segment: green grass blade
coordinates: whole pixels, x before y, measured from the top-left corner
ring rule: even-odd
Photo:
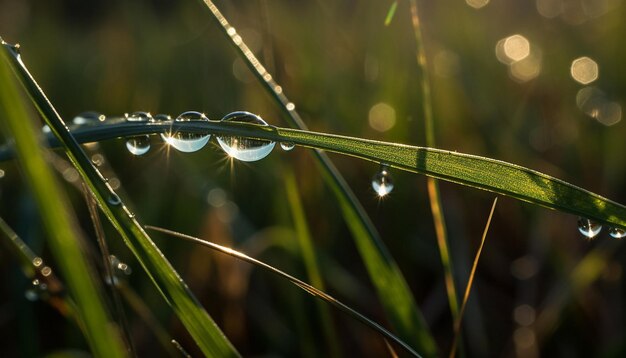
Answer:
[[[184,239],[249,263],[284,278],[313,296],[330,304],[347,314],[375,330],[386,338],[396,343],[408,353],[419,358],[421,356],[402,340],[377,323],[361,314],[333,297],[318,289],[266,263],[256,259],[236,250],[188,235],[174,231],[150,225],[145,225],[146,229],[160,232],[178,238]]]
[[[64,148],[68,156],[93,194],[101,209],[122,237],[162,294],[206,356],[239,356],[236,351],[195,297],[181,278],[140,225],[134,215],[127,208],[102,175],[85,154],[41,89],[29,73],[18,54],[12,46],[3,42],[1,50],[42,116]],[[19,117],[7,112],[6,117]]]
[[[261,126],[242,123],[211,121],[196,122],[130,123],[108,124],[76,131],[76,137],[79,141],[88,142],[144,134],[164,133],[172,130],[193,133],[213,133],[271,140],[278,142],[291,142],[302,146],[330,151],[388,165],[391,167],[410,172],[423,174],[439,179],[504,195],[537,205],[585,217],[612,226],[626,229],[626,206],[613,201],[564,181],[534,170],[514,164],[494,159],[452,151],[371,140],[332,134],[268,126]]]
[[[48,234],[50,247],[58,266],[63,274],[68,289],[76,304],[77,313],[84,325],[84,334],[93,354],[99,357],[124,357],[125,353],[119,334],[109,317],[93,272],[82,251],[78,240],[76,226],[71,217],[66,198],[56,178],[44,159],[44,154],[37,139],[37,134],[16,86],[14,78],[9,69],[10,56],[6,51],[2,51],[0,63],[0,115],[6,119],[3,123],[8,133],[14,140],[16,150],[27,181],[30,186],[39,207],[42,220]]]
[[[453,262],[450,256],[447,231],[440,192],[438,183],[436,179],[429,177],[427,180],[427,185],[429,198],[441,260],[443,268],[445,283],[449,306],[452,316],[454,322],[460,320],[458,301],[454,279],[454,275]],[[416,45],[416,52],[418,69],[420,76],[420,80],[422,100],[422,107],[424,118],[424,127],[427,147],[436,147],[435,125],[432,107],[431,90],[427,61],[423,43],[417,5],[416,0],[410,0],[411,17]]]
[[[313,286],[325,291],[325,287],[314,246],[313,245],[305,214],[300,197],[299,191],[293,171],[284,169],[283,174],[290,210],[293,217],[294,225],[300,248],[300,250],[309,279]],[[335,330],[330,313],[326,305],[319,303],[318,308],[323,332],[328,345],[331,357],[340,357],[340,349]]]

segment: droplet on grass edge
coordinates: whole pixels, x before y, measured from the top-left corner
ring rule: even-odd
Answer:
[[[210,138],[210,134],[180,133],[175,132],[171,133],[163,133],[161,136],[165,142],[174,148],[182,152],[194,152],[203,148],[208,142]],[[203,113],[192,111],[188,111],[179,115],[175,120],[179,122],[184,121],[208,121],[208,118]]]
[[[598,235],[602,229],[602,225],[592,220],[580,217],[578,220],[578,229],[581,234],[587,238],[591,239]]]
[[[389,194],[393,190],[394,186],[392,178],[390,174],[386,165],[381,165],[380,170],[372,177],[372,181],[371,183],[373,190],[377,193],[379,197],[383,197]]]
[[[275,146],[275,142],[264,140],[235,136],[221,136],[216,138],[220,146],[229,156],[242,161],[249,162],[257,161],[268,156]],[[267,123],[260,117],[254,114],[247,112],[242,111],[231,113],[222,118],[222,121],[240,122],[256,124],[267,126]]]

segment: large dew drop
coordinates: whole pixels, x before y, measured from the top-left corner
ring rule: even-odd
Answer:
[[[614,238],[619,239],[626,237],[626,231],[620,228],[611,227],[610,229],[609,227],[609,235]]]
[[[168,133],[160,134],[165,142],[181,152],[194,152],[203,148],[208,142],[210,138],[209,134],[204,135],[202,134],[174,132],[176,133]],[[208,121],[208,118],[202,113],[193,111],[189,111],[181,114],[174,120],[179,122],[184,121]]]
[[[129,152],[133,154],[138,156],[142,155],[146,153],[150,150],[151,145],[150,144],[150,139],[148,135],[143,136],[139,136],[130,138],[126,142],[126,146]]]
[[[269,155],[275,146],[275,142],[264,140],[233,136],[223,136],[217,138],[219,144],[224,151],[230,156],[236,159],[247,162],[257,161],[264,158]],[[258,116],[248,112],[241,111],[231,113],[222,118],[222,121],[240,122],[256,124],[267,126],[266,122]]]
[[[580,217],[578,221],[578,229],[581,234],[587,238],[591,239],[598,235],[602,229],[602,225],[596,222],[589,219],[584,218]]]
[[[372,181],[372,187],[377,194],[381,197],[385,196],[393,190],[394,186],[393,181],[386,165],[381,165],[379,172],[373,176]]]

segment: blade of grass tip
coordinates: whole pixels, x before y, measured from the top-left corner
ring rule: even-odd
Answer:
[[[448,238],[439,186],[437,180],[429,177],[427,181],[429,200],[435,228],[440,257],[444,271],[445,283],[450,310],[452,314],[453,321],[457,321],[459,317],[458,301],[453,273],[454,271],[448,243]],[[426,142],[426,146],[431,147],[436,147],[436,141],[433,112],[432,107],[431,90],[428,72],[428,65],[423,43],[417,5],[415,0],[410,0],[410,7],[412,23],[416,45],[416,49],[417,63],[421,80],[422,107],[423,111]]]
[[[98,212],[97,203],[83,182],[82,187],[83,196],[89,212],[91,220],[93,224],[105,271],[106,278],[108,279],[110,292],[113,302],[113,307],[116,320],[121,327],[126,345],[129,349],[130,356],[137,356],[130,331],[128,323],[120,297],[116,285],[113,271],[110,259],[110,254],[106,240],[104,230],[102,226]]]
[[[428,356],[435,356],[436,346],[423,317],[401,272],[357,198],[327,155],[317,148],[313,153],[319,168],[340,205],[343,215],[355,241],[387,316],[398,333],[403,339],[413,342]],[[221,30],[265,89],[276,102],[291,126],[304,130],[308,129],[297,111],[294,104],[288,100],[281,87],[256,57],[211,0],[203,0]]]
[[[321,150],[325,150],[379,163],[384,163],[390,167],[409,172],[427,175],[438,179],[511,197],[540,206],[581,216],[614,227],[626,229],[626,206],[564,181],[525,167],[499,160],[446,150],[378,141],[333,134],[269,126],[262,126],[242,123],[211,121],[181,122],[166,121],[158,123],[120,123],[106,124],[72,131],[74,138],[82,143],[98,141],[120,137],[164,133],[170,131],[205,134],[209,132],[224,135],[241,136],[278,142],[289,142],[305,147]],[[357,226],[364,221],[360,221],[349,228],[358,234],[359,227],[367,232],[368,226]],[[345,209],[344,214],[349,210],[355,215],[359,214],[359,203],[357,207]],[[336,194],[338,199],[347,198],[350,193]],[[334,190],[343,190],[338,184],[329,187]],[[328,174],[331,181],[337,178]],[[354,220],[362,220],[361,216]],[[52,145],[59,145],[53,141]],[[346,205],[355,205],[351,202]]]
[[[26,68],[19,53],[14,47],[2,41],[2,52],[44,119],[89,188],[101,209],[119,233],[167,302],[181,321],[205,355],[225,357],[240,356],[235,349],[201,305],[176,271],[143,229],[137,220],[97,168],[93,165],[41,89]],[[6,113],[5,117],[10,118],[13,113]]]
[[[397,9],[398,3],[398,1],[396,0],[391,4],[386,16],[384,23],[385,26],[389,26],[391,23],[395,15]]]
[[[209,248],[254,265],[259,268],[263,269],[287,280],[313,296],[328,303],[357,320],[363,323],[397,344],[413,356],[421,357],[416,351],[402,340],[377,323],[324,292],[282,271],[266,263],[249,256],[239,251],[188,235],[167,229],[146,224],[145,228],[166,234],[176,238],[183,239]]]
[[[86,339],[94,355],[102,357],[121,357],[125,355],[119,334],[110,320],[101,296],[101,291],[76,237],[78,232],[70,214],[68,202],[56,178],[44,159],[44,154],[37,139],[37,134],[20,95],[8,66],[12,61],[8,53],[2,49],[3,60],[0,61],[0,117],[4,118],[3,124],[9,135],[14,139],[16,151],[28,183],[35,196],[49,240],[50,248],[66,281],[68,290],[76,302],[77,313],[84,324]]]
[[[326,290],[323,280],[316,253],[312,241],[309,228],[306,219],[294,173],[291,169],[284,169],[282,171],[290,209],[292,215],[301,253],[307,273],[312,285],[322,290]],[[335,328],[329,310],[320,301],[317,305],[322,325],[322,329],[329,348],[330,356],[335,357],[341,356],[339,344]]]
[[[463,315],[467,304],[473,283],[477,267],[483,248],[497,202],[497,196],[493,202],[481,240],[479,247],[475,256],[468,280],[458,317],[454,324],[454,337],[452,347],[450,351],[449,357],[454,358],[456,353],[457,346],[461,335],[461,327]]]

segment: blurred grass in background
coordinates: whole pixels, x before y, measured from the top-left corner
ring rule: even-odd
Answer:
[[[626,131],[622,122],[626,83],[624,40],[626,4],[618,0],[454,1],[418,2],[433,87],[432,95],[439,147],[509,161],[553,175],[622,203],[626,202],[625,173]],[[175,115],[188,110],[202,111],[215,120],[236,109],[258,113],[270,124],[284,125],[277,109],[196,1],[36,1],[0,0],[0,35],[7,41],[21,43],[23,59],[66,121],[87,109],[113,116],[140,110]],[[304,279],[307,272],[299,254],[281,167],[293,167],[328,292],[384,323],[384,316],[336,204],[305,150],[279,151],[256,163],[230,162],[213,146],[192,154],[164,150],[153,137],[153,150],[139,158],[127,153],[123,139],[101,143],[98,149],[125,196],[142,223],[162,226],[236,248]],[[576,230],[576,218],[501,197],[492,222],[463,325],[467,356],[617,355],[624,354],[623,253],[619,245],[609,245],[606,231],[593,241],[583,240]],[[389,26],[384,23],[393,1],[273,2],[261,0],[218,3],[233,25],[282,86],[311,129],[418,145],[424,143],[413,33],[407,2],[401,1]],[[158,244],[242,355],[327,355],[316,303],[287,283],[254,270],[250,266],[170,238],[156,237]],[[408,281],[444,355],[452,341],[452,326],[423,177],[393,171],[396,187],[390,196],[380,201],[369,186],[377,165],[332,155],[340,169],[365,206]],[[28,283],[6,250],[0,251],[0,338],[3,352],[13,356],[39,355],[62,349],[87,349],[79,331],[46,305],[23,298]],[[457,282],[464,286],[492,201],[491,194],[441,182],[441,188]],[[50,259],[33,202],[14,163],[0,163],[0,213],[31,247]],[[128,279],[169,333],[193,355],[196,348],[112,229],[107,227],[111,252],[135,269]],[[379,356],[387,351],[378,335],[331,310],[344,354]],[[162,352],[143,321],[129,311],[130,328],[140,357]],[[606,258],[584,269],[598,275],[584,288],[578,284],[586,271],[570,274],[586,255],[599,252]],[[69,190],[84,231],[96,241],[86,207],[79,192]],[[593,66],[580,69],[572,64],[583,56],[597,63],[599,78],[582,85],[593,78]],[[565,299],[553,298],[564,291]]]

